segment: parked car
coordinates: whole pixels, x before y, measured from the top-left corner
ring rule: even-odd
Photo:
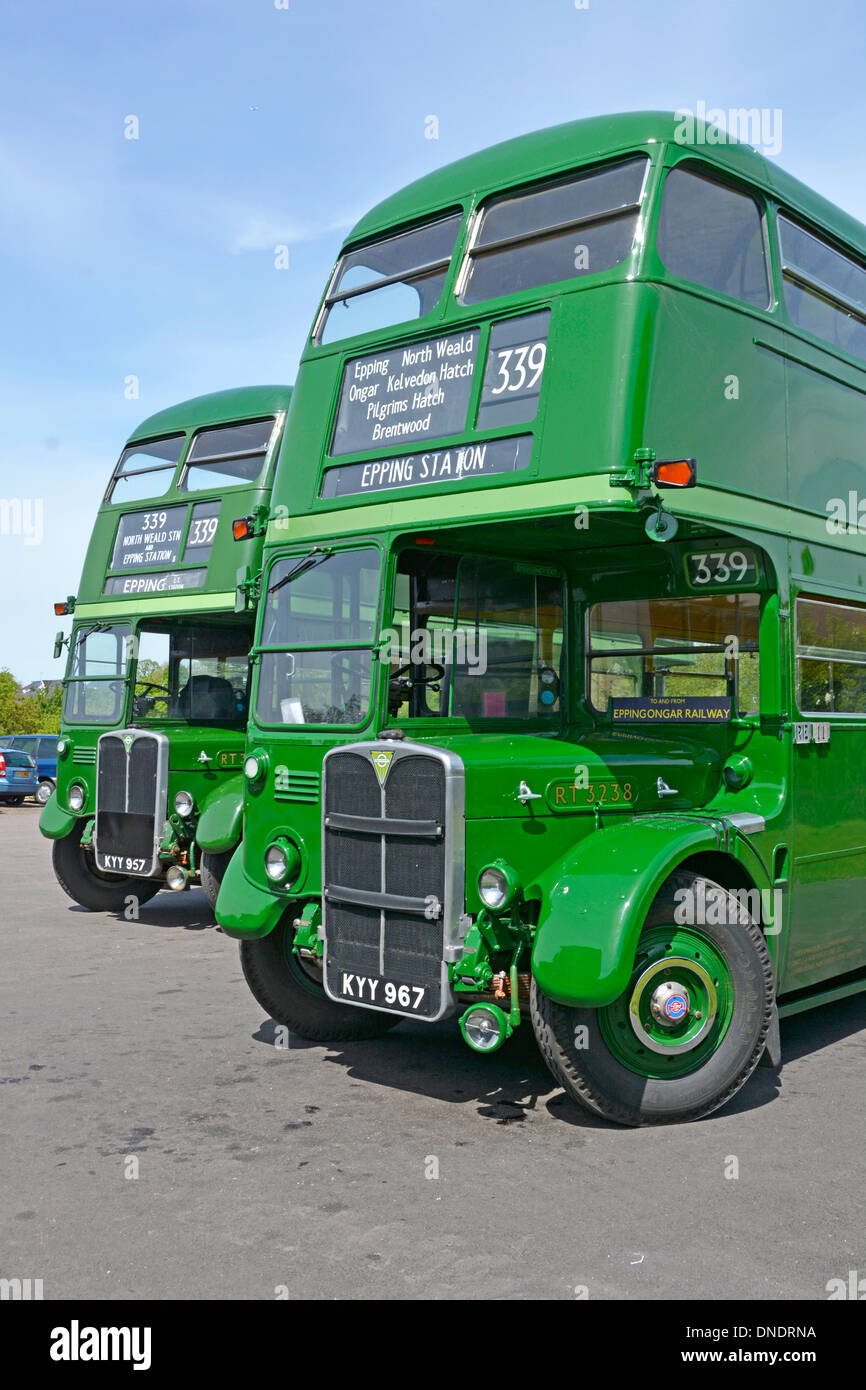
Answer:
[[[35,792],[35,799],[41,804],[46,803],[56,787],[57,765],[57,751],[58,735],[19,735],[0,736],[0,747],[12,749],[29,754],[36,761],[38,772],[38,785]]]
[[[27,796],[38,797],[40,785],[37,760],[28,753],[10,747],[0,748],[0,802],[9,805],[21,805]]]

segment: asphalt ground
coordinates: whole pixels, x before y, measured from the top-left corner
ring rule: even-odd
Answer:
[[[453,1020],[432,1027],[408,1021],[376,1043],[326,1046],[291,1039],[288,1047],[246,989],[235,944],[214,926],[201,891],[161,892],[134,921],[85,911],[66,898],[53,877],[49,844],[38,835],[38,807],[0,808],[0,931],[2,935],[0,1085],[0,1278],[41,1279],[44,1299],[598,1299],[827,1299],[828,1281],[866,1275],[863,1210],[866,1001],[862,996],[782,1022],[782,1073],[761,1068],[725,1109],[698,1123],[635,1131],[607,1126],[567,1100],[542,1063],[527,1023],[499,1053],[485,1059],[468,1051]]]

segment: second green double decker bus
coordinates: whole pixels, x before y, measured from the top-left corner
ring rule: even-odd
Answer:
[[[133,895],[141,904],[165,886],[177,890],[199,881],[213,906],[226,863],[241,838],[242,766],[257,585],[275,467],[291,393],[289,386],[258,386],[217,392],[170,407],[144,421],[130,437],[113,471],[94,526],[77,595],[55,611],[73,613],[58,756],[57,789],[41,813],[41,832],[54,841],[53,864],[60,885],[77,903],[94,910],[120,910]]]
[[[862,900],[866,861],[866,568],[860,516],[866,412],[866,229],[743,145],[686,136],[675,116],[643,113],[581,121],[507,142],[431,174],[376,207],[352,231],[326,290],[299,370],[265,552],[246,762],[245,835],[220,888],[216,917],[239,940],[248,985],[273,1017],[309,1038],[375,1037],[405,1017],[429,1022],[457,1012],[466,1042],[492,1052],[527,1015],[555,1078],[587,1108],[624,1125],[699,1118],[733,1097],[761,1059],[779,1063],[778,1016],[865,988],[866,955]]]

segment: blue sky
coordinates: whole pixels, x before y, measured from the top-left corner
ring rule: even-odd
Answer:
[[[4,648],[0,661],[24,680],[62,673],[51,657],[54,599],[76,591],[89,532],[109,470],[133,426],[157,409],[201,392],[255,382],[290,381],[322,287],[347,228],[374,202],[432,168],[516,133],[599,112],[646,108],[780,108],[783,117],[780,164],[866,222],[864,165],[866,10],[858,0],[728,0],[724,5],[633,0],[507,0],[287,0],[174,0],[0,0],[0,269],[4,326],[0,347],[0,499],[30,499],[31,535],[0,534]],[[287,271],[273,266],[277,243],[291,247]],[[134,374],[141,385],[138,399],[125,398],[125,380]],[[429,115],[439,118],[439,140],[424,138]],[[124,122],[138,117],[139,139],[125,139]],[[40,501],[43,539],[34,542]]]

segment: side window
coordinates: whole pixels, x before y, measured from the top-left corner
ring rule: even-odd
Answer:
[[[648,159],[636,158],[525,194],[494,201],[484,209],[468,258],[460,301],[472,305],[492,298],[608,270],[622,262],[632,249]]]
[[[33,737],[25,737],[16,737],[14,741],[14,746],[18,749],[36,757],[37,738]]]
[[[44,737],[39,740],[37,756],[44,759],[50,759],[56,757],[57,743],[57,739],[53,737]]]
[[[761,308],[769,307],[770,293],[764,241],[762,212],[755,199],[696,173],[687,167],[678,166],[669,172],[664,185],[657,238],[658,252],[667,269],[674,275]]]
[[[866,714],[866,609],[834,601],[798,598],[796,604],[796,678],[798,707],[802,713],[837,713]]]
[[[785,304],[790,317],[797,326],[860,358],[866,359],[866,269],[781,215],[778,221],[782,254]]]

